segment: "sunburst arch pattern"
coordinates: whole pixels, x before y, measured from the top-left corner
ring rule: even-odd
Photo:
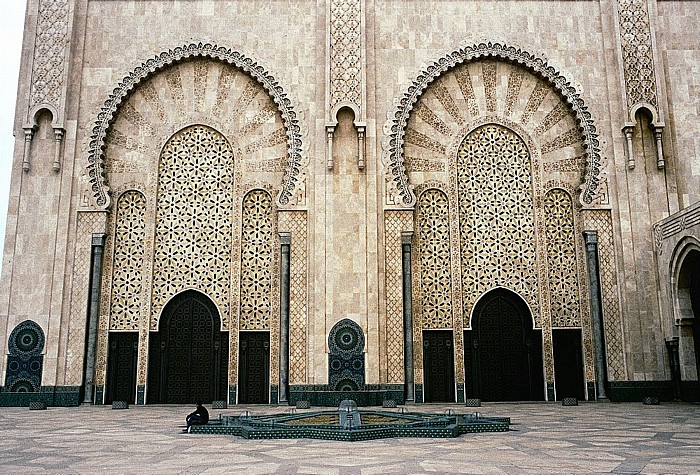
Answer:
[[[260,144],[258,148],[263,148],[272,141],[277,145],[284,144],[282,157],[284,161],[283,165],[257,165],[257,170],[282,169],[280,182],[281,186],[277,201],[282,206],[289,204],[302,173],[301,156],[302,147],[299,120],[290,100],[280,85],[264,67],[251,59],[236,51],[214,45],[201,43],[187,45],[164,52],[140,65],[122,80],[105,102],[92,131],[89,147],[87,168],[88,177],[96,205],[100,208],[107,209],[111,203],[109,191],[114,184],[105,177],[105,151],[113,123],[120,117],[123,106],[142,85],[155,77],[160,76],[159,72],[176,68],[182,63],[195,58],[207,58],[212,63],[220,64],[221,69],[232,69],[246,78],[259,89],[264,90],[280,121],[281,131],[267,141]],[[173,90],[178,89],[177,78],[170,77],[169,83],[171,98],[179,105],[174,110],[180,112],[194,101],[195,106],[206,104],[209,91],[204,95],[204,102],[197,103],[197,98],[184,89],[181,97],[172,94]],[[209,120],[199,120],[213,126],[211,119],[216,117],[210,115]],[[160,91],[156,89],[157,95],[152,97],[157,101],[161,99]],[[195,108],[192,112],[200,112],[199,118],[208,117]],[[256,120],[246,112],[246,119],[250,121]],[[171,110],[163,106],[163,110]]]
[[[581,190],[580,200],[584,205],[593,203],[602,178],[602,167],[598,136],[591,115],[579,94],[569,81],[543,60],[520,49],[496,43],[485,43],[457,50],[430,64],[413,82],[401,98],[397,108],[387,124],[389,185],[398,197],[397,202],[402,206],[413,206],[416,200],[411,188],[421,181],[411,173],[423,169],[439,172],[442,166],[435,161],[436,155],[446,156],[445,152],[454,150],[454,144],[463,138],[466,126],[472,123],[483,124],[488,117],[508,119],[519,125],[540,143],[544,169],[576,174],[577,185]],[[414,144],[429,151],[415,157],[411,148]],[[548,164],[547,154],[556,151],[556,160],[559,164]]]

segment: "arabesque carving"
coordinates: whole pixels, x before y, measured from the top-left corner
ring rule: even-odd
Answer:
[[[437,79],[447,72],[460,65],[479,59],[493,58],[520,65],[542,79],[541,93],[543,99],[547,89],[555,90],[569,106],[575,117],[579,129],[577,135],[585,150],[586,170],[583,178],[581,202],[585,204],[593,204],[597,190],[603,176],[599,140],[591,114],[580,95],[569,81],[544,60],[518,48],[498,43],[489,42],[458,49],[433,62],[418,75],[401,98],[385,129],[389,135],[387,150],[388,156],[387,164],[388,168],[387,187],[389,194],[393,194],[395,204],[406,207],[414,206],[416,198],[409,182],[404,162],[404,142],[408,133],[407,127],[412,110],[427,88]],[[479,112],[473,100],[473,85],[467,81],[468,77],[459,76],[462,80],[458,81],[472,115]],[[515,88],[519,88],[517,75],[513,80],[511,98],[515,96]],[[414,133],[411,140],[416,140],[418,136]],[[507,108],[508,113],[512,110],[512,106]],[[492,68],[487,70],[492,76]],[[531,105],[539,108],[539,103]],[[521,120],[525,121],[525,112]],[[489,107],[494,106],[491,100]]]
[[[119,108],[136,86],[156,72],[174,63],[193,57],[206,57],[216,59],[242,69],[263,86],[273,99],[281,115],[286,135],[287,149],[287,166],[277,201],[280,206],[289,205],[294,194],[296,185],[302,174],[302,144],[299,120],[290,100],[282,87],[266,68],[237,51],[214,45],[198,43],[182,46],[165,52],[143,63],[126,76],[113,91],[100,112],[93,128],[89,146],[87,170],[94,198],[98,207],[105,209],[110,206],[109,187],[104,174],[104,152],[106,135]],[[176,78],[173,77],[172,86],[177,87]]]

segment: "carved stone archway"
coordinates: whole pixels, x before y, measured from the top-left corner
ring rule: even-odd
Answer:
[[[283,88],[264,66],[237,51],[215,45],[198,43],[186,45],[163,52],[157,56],[148,60],[133,70],[120,82],[106,101],[98,116],[90,138],[87,168],[89,183],[97,206],[102,209],[108,209],[111,203],[108,184],[104,174],[103,166],[105,143],[108,131],[121,105],[134,89],[143,81],[164,68],[189,58],[201,57],[215,59],[232,65],[246,72],[256,81],[260,83],[274,101],[282,118],[287,137],[287,167],[277,200],[280,207],[289,204],[302,171],[302,145],[299,121],[291,102]]]
[[[602,161],[598,138],[591,114],[576,88],[552,66],[548,65],[546,61],[518,48],[498,43],[489,42],[458,49],[429,64],[412,82],[407,91],[403,94],[385,127],[389,137],[386,148],[389,186],[395,189],[395,204],[402,207],[414,207],[416,198],[407,175],[404,153],[404,143],[408,121],[413,109],[428,86],[449,71],[460,65],[476,60],[490,58],[519,65],[538,77],[559,93],[575,116],[580,133],[580,139],[585,150],[586,169],[582,185],[581,202],[587,206],[593,203],[602,179]]]

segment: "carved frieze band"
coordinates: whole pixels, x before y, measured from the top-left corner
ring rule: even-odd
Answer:
[[[401,98],[385,129],[389,136],[387,149],[388,157],[388,185],[396,189],[397,203],[403,206],[414,206],[416,197],[409,184],[404,157],[403,145],[407,137],[407,124],[412,110],[428,86],[445,73],[463,63],[482,58],[495,58],[519,64],[533,72],[560,94],[576,116],[580,132],[576,132],[585,149],[586,166],[581,199],[584,204],[592,204],[602,178],[602,161],[598,136],[590,113],[582,98],[573,85],[554,68],[545,61],[523,50],[498,43],[482,43],[477,45],[461,48],[433,62],[418,75]]]
[[[68,0],[42,0],[39,5],[35,45],[34,49],[30,101],[30,109],[38,105],[44,104],[53,106],[58,109],[61,97],[66,59],[66,54],[68,43]]]
[[[654,65],[654,57],[647,0],[618,0],[621,51],[624,67],[628,109],[632,111],[637,104],[644,104],[658,109],[658,103],[656,81]]]
[[[696,226],[700,226],[700,202],[699,202],[653,225],[653,232],[656,252],[661,254],[663,241],[685,230]]]
[[[127,75],[112,92],[101,111],[93,128],[89,146],[87,169],[93,195],[99,208],[105,209],[110,206],[109,186],[105,178],[103,165],[105,140],[109,127],[122,103],[134,88],[155,72],[186,58],[201,57],[213,58],[233,65],[243,70],[260,83],[271,96],[280,112],[285,127],[287,146],[287,166],[277,201],[281,207],[289,204],[302,172],[302,144],[299,120],[290,100],[282,87],[266,68],[237,51],[214,45],[198,43],[182,46],[165,52],[143,63]]]
[[[361,35],[362,20],[361,15],[361,0],[332,0],[331,4],[330,21],[330,101],[331,110],[340,104],[353,104],[362,107],[362,58]]]

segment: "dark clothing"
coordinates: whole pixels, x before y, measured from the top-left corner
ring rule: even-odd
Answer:
[[[187,416],[186,421],[188,427],[192,425],[203,425],[208,423],[209,419],[209,414],[207,409],[201,405],[198,405],[195,411]]]

